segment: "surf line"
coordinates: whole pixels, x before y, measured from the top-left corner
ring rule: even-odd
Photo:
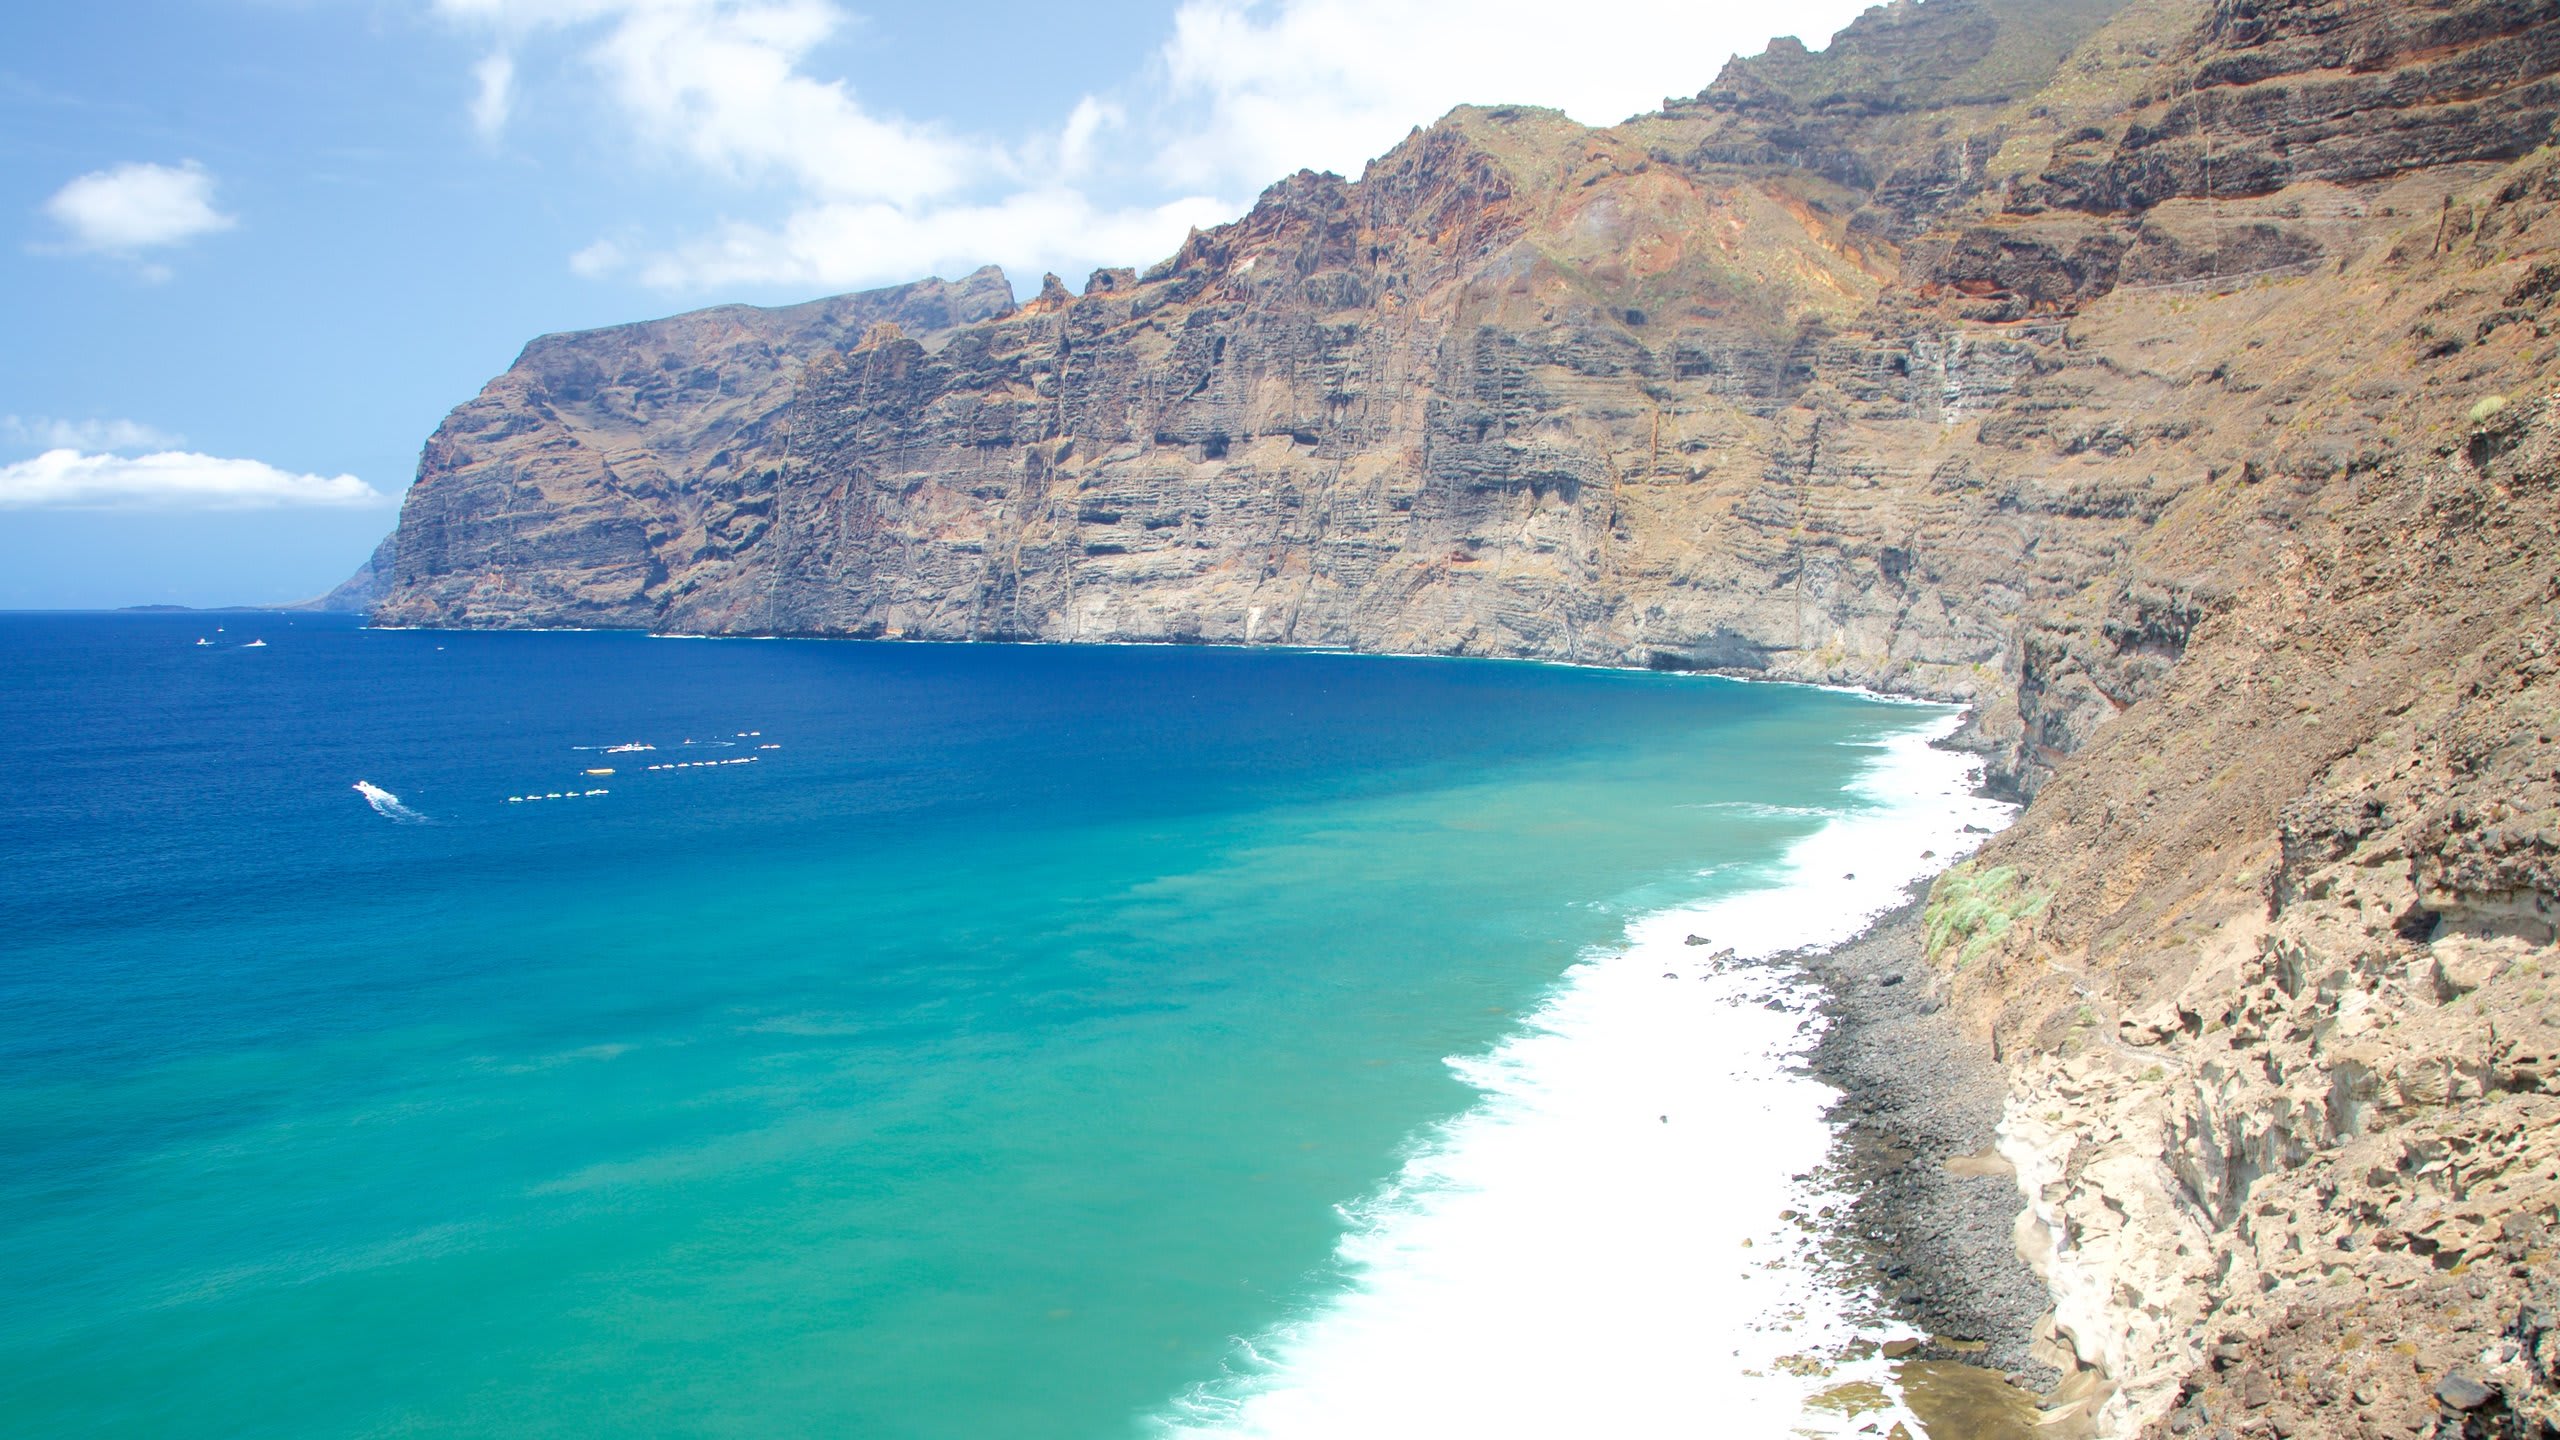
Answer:
[[[1879,1299],[1826,1252],[1821,1229],[1805,1218],[1849,1198],[1828,1175],[1835,1092],[1806,1069],[1822,1026],[1820,988],[1786,957],[1848,942],[1901,903],[1908,884],[1975,847],[2012,812],[1977,793],[1980,760],[1934,747],[1962,718],[1944,712],[1882,740],[1833,819],[1788,847],[1747,889],[1633,920],[1621,945],[1586,953],[1513,1036],[1448,1064],[1478,1095],[1469,1110],[1417,1137],[1394,1179],[1342,1211],[1347,1222],[1325,1290],[1276,1325],[1236,1343],[1220,1373],[1177,1398],[1151,1421],[1157,1437],[1311,1440],[1424,1434],[1763,1435],[1852,1436],[1919,1424],[1900,1401],[1881,1342],[1912,1333],[1884,1316]]]

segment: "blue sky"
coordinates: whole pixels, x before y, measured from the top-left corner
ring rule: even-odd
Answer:
[[[1817,44],[1864,6],[1823,0],[1621,0],[1596,24],[1530,0],[1106,0],[1084,5],[859,3],[855,0],[131,0],[91,5],[15,4],[0,14],[0,482],[0,608],[278,602],[325,591],[390,529],[424,437],[534,336],[738,300],[773,304],[999,262],[1027,295],[1049,267],[1077,281],[1096,264],[1147,264],[1300,165],[1345,172],[1461,101],[1546,103],[1602,124],[1704,86],[1728,56],[1789,32]]]

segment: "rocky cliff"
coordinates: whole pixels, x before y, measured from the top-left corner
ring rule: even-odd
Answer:
[[[1730,670],[1967,700],[2002,781],[2034,799],[2020,825],[1942,886],[1929,915],[1945,991],[2017,1077],[2004,1133],[2026,1190],[2020,1237],[2057,1296],[2048,1342],[2088,1417],[2110,1433],[2537,1434],[2554,1411],[2560,1018],[2548,992],[2560,850],[2560,313],[2560,23],[2544,0],[1924,0],[1871,11],[1818,55],[1781,41],[1694,96],[1607,130],[1517,108],[1458,110],[1347,180],[1302,172],[1148,270],[1106,270],[1020,304],[992,271],[771,312],[736,307],[538,343],[431,438],[394,542],[383,623],[637,626],[703,632],[1300,644]]]

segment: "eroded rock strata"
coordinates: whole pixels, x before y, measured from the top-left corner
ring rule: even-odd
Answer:
[[[1460,109],[1347,180],[1303,172],[1148,270],[1107,270],[1019,304],[993,271],[768,312],[736,307],[540,342],[431,438],[391,553],[383,623],[640,626],[698,632],[1298,644],[1734,670],[1964,700],[2000,780],[2033,801],[2019,825],[1940,886],[1929,913],[1934,983],[2013,1077],[2001,1135],[2027,1200],[2018,1237],[2056,1297],[2045,1344],[2085,1419],[2108,1434],[2549,1435],[2560,1422],[2553,1266],[2560,1201],[2560,1011],[2551,994],[2560,853],[2560,661],[2560,23],[2545,0],[1925,0],[1872,11],[1818,54],[1781,41],[1693,97],[1606,130],[1531,109]]]

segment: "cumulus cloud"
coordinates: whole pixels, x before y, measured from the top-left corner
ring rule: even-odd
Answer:
[[[1106,132],[1126,125],[1127,117],[1121,106],[1087,94],[1080,98],[1063,125],[1056,142],[1056,169],[1062,178],[1071,179],[1085,174],[1094,164],[1097,144]]]
[[[567,43],[588,90],[635,156],[669,157],[738,186],[747,213],[677,237],[625,230],[571,256],[573,272],[691,294],[754,285],[862,286],[1001,263],[1017,276],[1098,264],[1143,264],[1172,252],[1190,226],[1232,217],[1262,187],[1304,166],[1353,173],[1412,129],[1467,101],[1552,105],[1587,123],[1608,124],[1703,87],[1732,53],[1757,51],[1773,33],[1797,33],[1817,44],[1863,9],[1868,0],[1624,0],[1604,24],[1558,23],[1553,6],[1528,0],[1180,0],[1165,40],[1120,82],[1083,94],[1056,123],[1011,136],[972,135],[868,107],[848,82],[817,72],[822,48],[852,24],[836,0],[430,0],[438,14],[495,42],[500,58],[545,35]],[[522,79],[511,59],[494,82],[484,60],[474,123],[493,134]]]
[[[0,509],[222,510],[288,507],[371,507],[388,504],[390,499],[353,475],[296,474],[255,460],[222,458],[191,452],[165,451],[128,457],[60,447],[26,460],[0,466]]]
[[[85,174],[67,183],[43,204],[43,212],[59,226],[70,249],[124,257],[175,245],[235,226],[236,219],[214,208],[214,177],[194,160],[174,166],[137,162]]]
[[[1710,81],[1731,54],[1758,52],[1774,34],[1795,34],[1817,46],[1867,7],[1867,0],[1728,0],[1623,0],[1601,23],[1565,16],[1544,0],[1185,0],[1160,51],[1164,98],[1186,123],[1170,126],[1159,164],[1179,184],[1263,184],[1303,166],[1352,174],[1408,131],[1463,103],[1518,103],[1558,108],[1584,124],[1607,125],[1659,107],[1666,96],[1693,94]]]
[[[11,444],[50,449],[105,451],[144,449],[171,449],[183,443],[183,437],[128,419],[70,420],[12,415],[0,416],[0,437]]]
[[[1110,98],[1086,95],[1054,127],[1011,140],[965,135],[868,107],[844,80],[811,73],[812,56],[852,22],[834,0],[433,0],[438,14],[490,37],[502,55],[543,36],[567,37],[591,89],[636,155],[678,158],[697,171],[777,197],[767,217],[725,220],[685,236],[600,238],[568,259],[572,272],[591,278],[623,278],[675,293],[782,284],[841,288],[967,271],[992,259],[1031,273],[1169,254],[1191,225],[1227,217],[1235,205],[1196,195],[1152,195],[1110,203],[1068,182],[1097,168],[1103,141],[1126,127],[1126,110]],[[474,120],[485,135],[504,119],[492,101],[475,107]],[[511,59],[505,85],[524,83]],[[493,88],[483,61],[483,100]]]
[[[950,192],[968,179],[981,160],[970,145],[929,126],[871,112],[844,82],[805,74],[802,62],[846,23],[846,14],[829,0],[437,0],[438,11],[505,37],[571,29],[584,37],[583,59],[636,142],[658,152],[683,156],[705,170],[745,183],[777,182],[818,197],[912,201]],[[482,94],[488,94],[489,77],[483,61]]]

